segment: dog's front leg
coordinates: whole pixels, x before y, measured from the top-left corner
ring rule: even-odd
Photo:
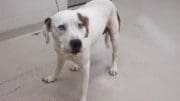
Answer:
[[[46,83],[48,83],[53,82],[57,80],[58,76],[62,71],[63,65],[64,67],[65,59],[58,55],[57,60],[57,66],[55,70],[52,74],[48,76],[43,78],[42,81]]]
[[[74,61],[81,67],[82,82],[81,90],[81,94],[80,101],[86,101],[87,94],[88,90],[89,77],[90,67],[90,53],[91,52],[87,51],[83,53],[85,55],[83,55]]]
[[[89,72],[90,64],[90,60],[88,60],[88,62],[83,65],[82,70],[82,82],[81,95],[82,93],[80,101],[86,101],[87,93],[88,89],[89,77]]]

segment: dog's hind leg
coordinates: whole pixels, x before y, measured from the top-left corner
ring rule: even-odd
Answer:
[[[112,42],[112,51],[113,49],[112,57],[113,61],[112,59],[112,65],[109,71],[109,73],[112,77],[113,76],[117,75],[118,69],[118,64],[119,50],[119,34],[120,26],[119,28],[120,24],[120,19],[118,13],[114,13],[111,18],[108,26],[109,30],[109,34],[111,42]]]
[[[106,47],[109,48],[110,47],[109,43],[110,44],[109,32],[108,28],[105,28],[105,30],[103,34],[105,34],[105,38],[104,39]]]

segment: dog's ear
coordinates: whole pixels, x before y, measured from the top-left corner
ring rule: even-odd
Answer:
[[[88,29],[89,25],[89,18],[85,16],[81,15],[83,14],[77,13],[79,20],[82,21],[82,22],[86,29],[86,33],[85,37],[88,37],[89,31],[89,27]]]
[[[52,22],[51,18],[47,17],[49,18],[47,18],[44,20],[44,24],[43,27],[42,32],[45,38],[46,42],[46,44],[48,44],[50,40],[49,36],[49,32],[52,32],[51,23]]]

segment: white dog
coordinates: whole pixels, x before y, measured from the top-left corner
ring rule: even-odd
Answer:
[[[89,74],[90,62],[90,56],[91,46],[100,38],[98,37],[103,37],[103,34],[105,34],[105,40],[107,45],[109,38],[111,39],[113,53],[112,54],[113,59],[112,62],[113,62],[111,68],[110,66],[109,74],[113,76],[117,74],[118,61],[119,41],[120,19],[116,8],[113,3],[109,0],[93,0],[76,10],[66,10],[59,12],[56,14],[48,18],[44,21],[43,33],[46,39],[46,43],[50,42],[49,41],[49,34],[47,33],[51,32],[53,37],[55,50],[57,54],[57,66],[55,72],[51,75],[47,77],[43,78],[43,81],[47,83],[54,82],[61,71],[64,64],[66,60],[69,60],[78,65],[73,67],[70,69],[75,71],[80,69],[81,68],[83,76],[82,93],[81,91],[82,95],[79,101],[86,101],[87,92],[88,88]]]

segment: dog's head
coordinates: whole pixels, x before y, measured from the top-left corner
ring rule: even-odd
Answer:
[[[67,10],[60,12],[51,17],[47,18],[44,22],[43,33],[46,39],[46,43],[49,43],[49,32],[52,32],[54,41],[55,39],[56,44],[58,44],[64,53],[69,53],[76,54],[82,51],[84,46],[84,42],[88,36],[89,31],[88,29],[89,19],[85,16],[80,13],[70,10]]]

